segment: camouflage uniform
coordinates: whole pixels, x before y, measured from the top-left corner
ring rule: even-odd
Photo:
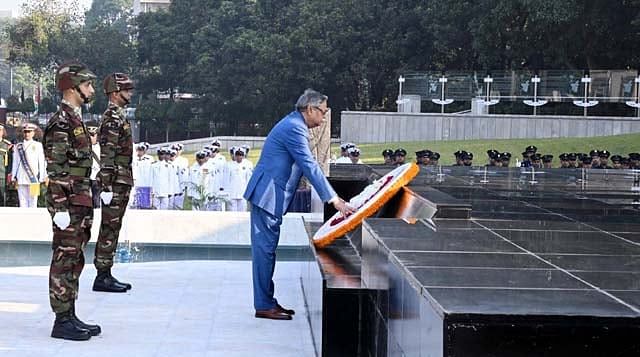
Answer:
[[[58,112],[51,117],[45,131],[43,141],[49,178],[49,184],[46,194],[46,205],[52,219],[57,212],[68,212],[70,216],[70,225],[63,231],[53,222],[53,254],[49,277],[49,293],[52,310],[57,313],[63,313],[71,310],[78,293],[78,280],[84,266],[84,256],[83,251],[89,239],[93,216],[92,200],[89,177],[92,163],[91,144],[87,130],[81,120],[80,113],[63,100]]]
[[[9,165],[9,160],[12,155],[10,155],[10,150],[12,146],[11,142],[5,139],[0,139],[0,206],[6,206],[6,187],[7,183],[6,178],[6,170]]]
[[[111,102],[103,115],[98,139],[100,146],[101,169],[98,175],[101,184],[102,192],[113,192],[113,198],[109,205],[102,204],[102,220],[95,252],[94,264],[98,271],[110,269],[113,265],[113,260],[118,241],[123,218],[129,199],[130,192],[133,185],[132,166],[133,144],[132,139],[131,126],[124,113],[124,109]]]

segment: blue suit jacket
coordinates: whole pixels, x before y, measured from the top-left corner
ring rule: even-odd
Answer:
[[[328,201],[336,195],[309,149],[308,129],[300,112],[294,111],[279,121],[270,132],[265,141],[260,158],[254,170],[244,195],[246,200],[277,217],[281,217],[286,213],[295,193],[302,175],[307,177],[323,201]]]

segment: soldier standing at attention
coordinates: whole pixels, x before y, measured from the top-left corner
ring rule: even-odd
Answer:
[[[81,105],[90,101],[94,94],[93,83],[95,76],[85,65],[77,62],[70,62],[60,66],[56,73],[56,86],[62,93],[63,98],[59,109],[50,119],[45,130],[43,141],[49,179],[49,185],[46,194],[46,206],[52,218],[53,239],[52,246],[53,253],[49,275],[49,295],[51,307],[56,316],[51,337],[72,340],[86,340],[101,333],[100,326],[87,324],[78,319],[75,313],[75,301],[78,295],[79,277],[84,266],[84,256],[83,251],[90,238],[93,212],[90,183],[90,177],[92,163],[91,144],[88,133],[81,119]]]
[[[120,232],[123,217],[129,201],[130,192],[133,185],[132,165],[133,147],[131,126],[124,112],[124,107],[130,102],[134,87],[132,80],[124,73],[114,73],[105,77],[103,84],[105,93],[109,100],[108,109],[104,112],[99,132],[101,170],[97,176],[101,184],[102,216],[98,239],[96,244],[94,264],[98,272],[93,285],[93,291],[114,292],[125,292],[131,288],[130,284],[121,282],[111,275],[111,270]]]
[[[0,123],[0,206],[6,206],[6,186],[7,182],[6,177],[6,171],[9,166],[9,159],[11,156],[10,151],[12,147],[12,143],[4,138],[5,132],[5,127]]]

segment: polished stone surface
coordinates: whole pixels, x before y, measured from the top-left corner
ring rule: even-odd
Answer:
[[[639,193],[628,189],[634,185],[634,174],[575,170],[549,170],[450,167],[446,168],[423,168],[407,189],[439,210],[433,216],[414,220],[393,213],[403,212],[403,200],[395,197],[375,217],[365,220],[361,228],[316,253],[324,283],[324,291],[346,293],[341,298],[324,300],[337,305],[352,304],[360,308],[362,325],[323,325],[323,334],[332,329],[352,333],[349,346],[357,345],[358,355],[378,356],[397,355],[456,356],[565,356],[640,355],[640,268],[640,226]],[[456,219],[456,214],[441,216],[445,207],[472,207],[467,219]],[[392,167],[372,166],[371,177],[382,176]],[[343,171],[338,181],[347,182],[347,174]],[[357,172],[356,184],[361,184],[362,174]],[[358,328],[361,334],[353,334],[353,328]]]

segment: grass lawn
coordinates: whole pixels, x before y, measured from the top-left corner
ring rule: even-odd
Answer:
[[[495,149],[501,152],[512,152],[512,166],[517,158],[521,159],[521,153],[527,145],[535,145],[541,154],[554,154],[554,166],[558,165],[559,161],[558,156],[564,152],[581,152],[588,153],[593,149],[610,151],[612,155],[617,154],[625,156],[632,152],[640,152],[640,133],[612,136],[581,138],[524,139],[437,141],[383,143],[358,145],[361,150],[361,158],[364,163],[382,163],[382,158],[381,154],[383,150],[388,148],[392,149],[403,148],[408,152],[407,161],[413,161],[417,150],[428,149],[441,153],[440,164],[445,165],[450,165],[454,163],[453,153],[458,150],[465,150],[474,154],[474,164],[483,165],[487,162],[486,150]],[[257,163],[261,151],[260,147],[250,151],[248,157],[253,163]],[[340,152],[339,145],[332,145],[332,153],[339,157]],[[184,153],[191,163],[195,162],[193,153]],[[225,156],[229,160],[229,154],[224,150]]]

